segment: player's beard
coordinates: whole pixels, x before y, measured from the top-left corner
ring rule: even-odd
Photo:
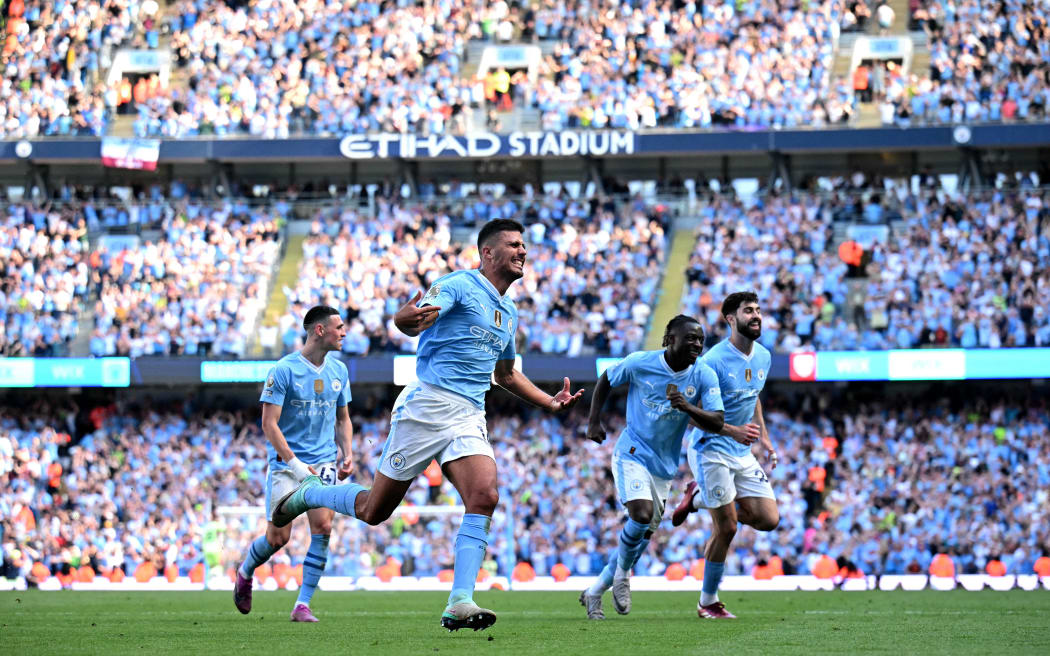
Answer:
[[[759,322],[756,327],[752,327],[747,323],[738,323],[738,332],[746,338],[752,341],[757,341],[761,335],[761,323]]]

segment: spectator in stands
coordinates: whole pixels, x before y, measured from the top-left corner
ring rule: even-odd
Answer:
[[[805,395],[794,402],[770,398],[765,417],[783,458],[773,478],[784,503],[780,528],[774,533],[741,532],[726,563],[730,574],[750,574],[761,560],[779,559],[783,573],[809,574],[821,557],[844,558],[865,574],[903,574],[913,568],[923,573],[942,548],[954,552],[958,574],[983,572],[995,555],[1008,574],[1030,574],[1050,535],[1040,519],[1050,481],[1050,450],[1042,437],[1050,427],[1050,415],[1043,400],[1015,398],[1007,401],[983,394],[979,406],[954,396],[839,403],[825,395]],[[27,575],[34,563],[42,563],[45,576],[82,563],[104,576],[115,569],[129,575],[150,558],[158,570],[175,563],[183,576],[199,561],[209,506],[252,506],[262,489],[264,440],[252,413],[223,411],[189,412],[177,407],[104,406],[87,412],[38,400],[27,406],[0,409],[0,546],[4,572]],[[527,410],[491,413],[490,433],[501,445],[502,496],[516,501],[497,510],[490,553],[499,574],[508,575],[517,560],[528,561],[539,576],[562,562],[576,575],[592,575],[604,565],[607,546],[597,540],[622,518],[608,498],[608,445],[580,448],[573,443],[582,417],[553,418]],[[346,524],[335,527],[330,574],[366,576],[391,557],[416,576],[434,575],[452,558],[442,539],[453,533],[456,523],[445,518],[405,516],[392,524],[366,529]],[[695,515],[688,530],[659,533],[636,567],[636,574],[660,575],[670,563],[689,565],[702,556],[708,518]],[[383,411],[353,417],[359,446],[356,476],[366,485],[376,468],[389,419]],[[234,565],[260,518],[226,516],[220,568]],[[450,504],[459,500],[446,480],[429,481],[408,493],[411,504]],[[307,541],[292,540],[293,549],[273,564],[302,562]],[[507,543],[505,524],[512,521],[516,544]]]
[[[394,312],[418,289],[427,289],[434,280],[452,270],[477,266],[476,248],[451,243],[450,225],[462,222],[471,225],[496,218],[524,219],[529,225],[529,270],[522,282],[519,301],[521,350],[578,355],[593,353],[621,354],[639,347],[648,321],[648,309],[655,297],[665,245],[663,211],[640,200],[621,205],[598,197],[585,202],[554,196],[519,206],[515,200],[483,197],[451,208],[401,206],[382,199],[374,219],[347,208],[319,211],[304,246],[304,257],[296,289],[286,291],[290,301],[289,311],[280,321],[286,351],[297,347],[302,313],[317,302],[344,309],[350,335],[343,346],[351,352],[414,351],[416,341],[404,337],[390,323]]]

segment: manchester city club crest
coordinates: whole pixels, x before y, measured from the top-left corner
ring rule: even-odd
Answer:
[[[711,491],[712,496],[716,499],[722,499],[725,494],[725,489],[721,486],[715,486]]]
[[[758,380],[762,381],[766,378],[766,374],[765,370],[760,369],[757,373]]]
[[[638,480],[633,480],[630,485],[632,490],[637,491],[641,490],[643,487],[643,485],[642,481]]]
[[[390,456],[389,461],[391,468],[396,471],[400,471],[406,466],[407,460],[405,456],[399,452]]]
[[[332,381],[331,385],[334,392],[340,392],[342,388],[342,382],[337,379]]]
[[[695,396],[696,392],[697,391],[695,387],[691,385],[689,385],[686,389],[685,394],[687,397],[691,397]]]

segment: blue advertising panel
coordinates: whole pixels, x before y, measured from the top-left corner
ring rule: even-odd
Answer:
[[[130,383],[130,359],[123,357],[105,358],[0,358],[0,387],[128,387]]]

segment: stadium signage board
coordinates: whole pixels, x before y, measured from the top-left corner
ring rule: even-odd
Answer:
[[[895,381],[1050,378],[1050,348],[1009,348],[1005,349],[922,349],[875,351],[840,351],[806,352],[791,354],[789,362],[789,378],[794,381]]]
[[[128,387],[130,383],[130,359],[125,357],[104,358],[0,358],[0,388],[19,387]]]
[[[477,132],[462,136],[431,135],[427,137],[386,133],[338,137],[300,136],[283,139],[220,138],[159,139],[158,163],[222,161],[231,163],[268,161],[282,162],[353,161],[365,163],[373,159],[427,159],[544,158],[591,156],[643,157],[648,156],[688,157],[700,153],[715,154],[777,152],[788,153],[871,152],[913,152],[929,149],[954,149],[964,144],[958,135],[965,133],[967,148],[1033,148],[1050,145],[1050,122],[956,126],[767,130],[761,129],[614,131],[585,130],[518,132],[507,134]],[[0,162],[11,163],[22,161],[96,164],[100,159],[101,140],[97,138],[47,138],[28,141],[0,140]]]
[[[464,136],[432,135],[425,137],[409,134],[396,134],[348,135],[339,142],[340,154],[350,159],[400,158],[417,159],[451,157],[455,158],[518,157],[554,157],[632,155],[636,152],[636,133],[623,131],[571,131],[553,132],[532,131],[501,134],[484,132],[468,134]]]

